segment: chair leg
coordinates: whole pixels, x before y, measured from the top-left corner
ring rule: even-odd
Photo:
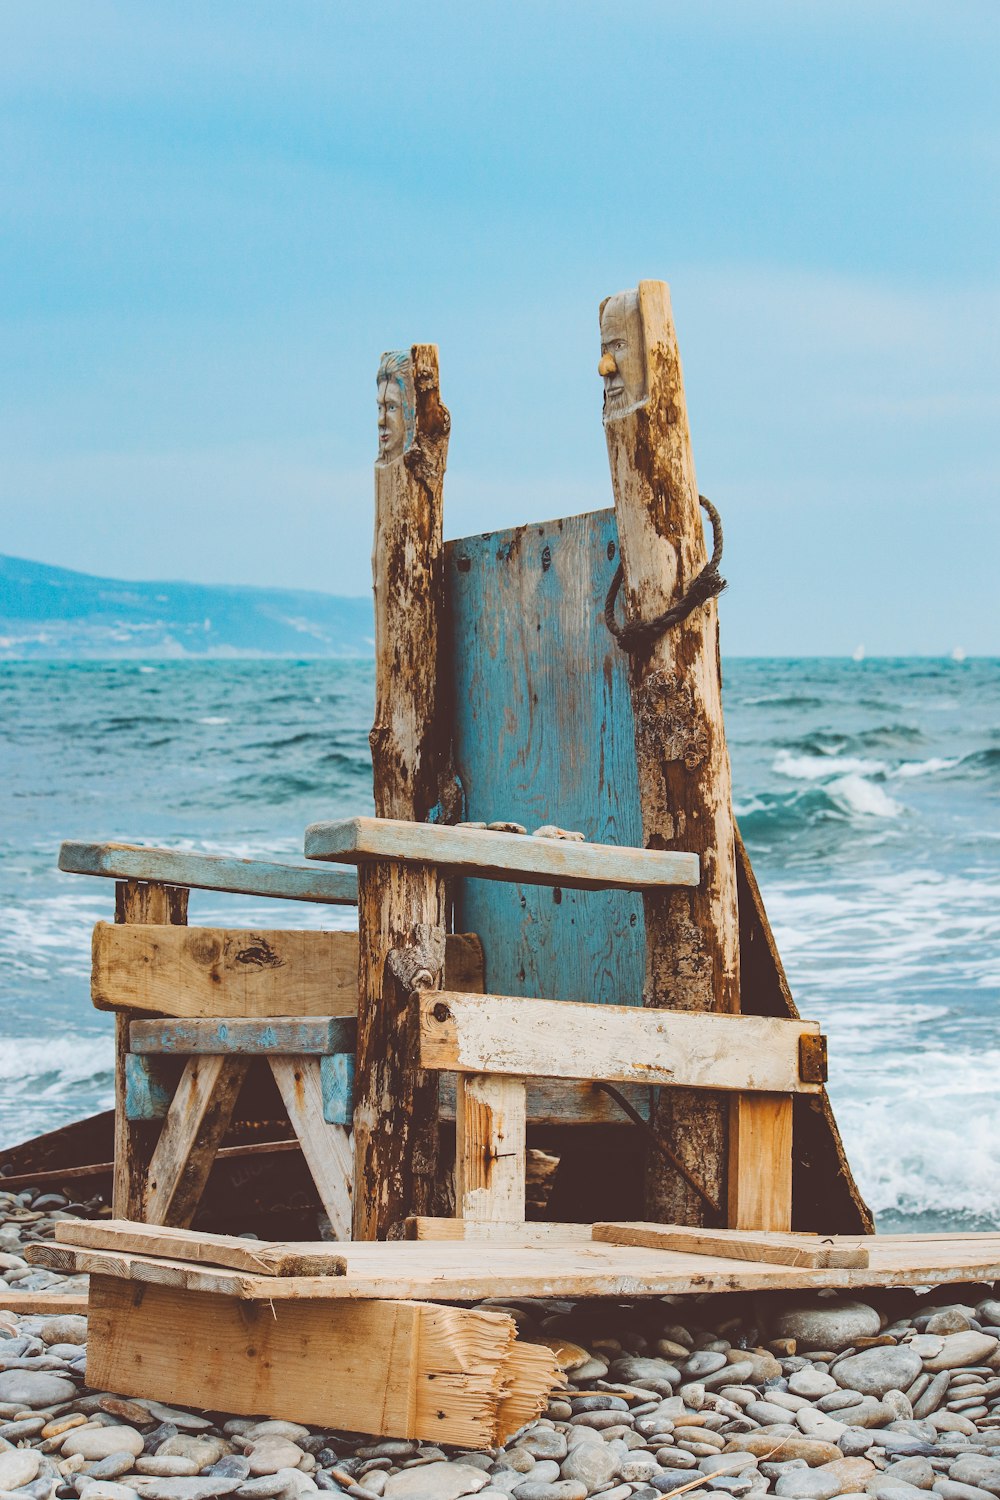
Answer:
[[[142,1217],[146,1223],[188,1228],[198,1206],[220,1142],[226,1132],[251,1059],[232,1055],[201,1055],[188,1058],[150,1163]]]
[[[352,1226],[351,1193],[353,1174],[353,1155],[350,1132],[346,1126],[327,1123],[324,1117],[320,1059],[314,1056],[288,1056],[269,1058],[274,1078],[336,1239],[350,1240]]]
[[[738,1093],[730,1096],[728,1227],[732,1229],[789,1231],[792,1224],[792,1137],[793,1099],[791,1095],[764,1093]]]
[[[458,1074],[456,1101],[456,1210],[458,1218],[504,1222],[524,1222],[525,1216],[526,1127],[526,1079],[482,1074]]]

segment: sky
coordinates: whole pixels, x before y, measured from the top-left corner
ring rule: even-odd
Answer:
[[[381,350],[436,341],[453,425],[445,492],[445,535],[456,536],[610,505],[597,361],[599,301],[645,277],[669,281],[683,360],[698,479],[726,521],[723,652],[746,655],[950,653],[1000,654],[998,594],[1000,129],[997,1],[633,0],[626,7],[576,0],[354,5],[315,0],[0,0],[0,551],[107,576],[289,586],[360,595],[370,587],[376,367]]]

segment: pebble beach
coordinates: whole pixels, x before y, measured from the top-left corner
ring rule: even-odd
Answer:
[[[522,1338],[552,1346],[566,1381],[541,1416],[499,1449],[473,1453],[272,1419],[268,1412],[246,1415],[185,1410],[86,1386],[87,1319],[76,1313],[27,1314],[5,1309],[4,1295],[82,1293],[87,1281],[32,1268],[22,1254],[29,1243],[52,1238],[58,1219],[94,1213],[98,1207],[28,1190],[0,1195],[0,1500],[215,1500],[291,1500],[317,1489],[364,1500],[589,1500],[654,1500],[675,1495],[830,1500],[845,1494],[888,1500],[997,1500],[1000,1495],[1000,1300],[987,1285],[908,1289],[797,1300],[796,1294],[643,1299],[633,1303],[548,1301],[489,1302],[514,1316]]]

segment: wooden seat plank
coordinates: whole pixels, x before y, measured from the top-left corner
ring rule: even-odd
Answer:
[[[436,865],[469,876],[527,884],[598,890],[698,886],[700,865],[696,856],[682,852],[649,850],[442,825],[412,823],[397,819],[360,817],[336,822],[312,824],[305,832],[305,854],[310,859],[359,863],[386,860],[403,864]]]
[[[418,1019],[420,1067],[472,1073],[614,1080],[694,1088],[782,1093],[819,1092],[821,1085],[802,1081],[799,1072],[799,1038],[818,1034],[818,1022],[702,1012],[665,1011],[493,995],[465,995],[446,990],[415,995],[413,1002]]]
[[[312,1017],[304,1019],[277,1016],[256,1018],[205,1019],[171,1018],[132,1022],[130,1026],[130,1049],[133,1054],[165,1055],[234,1054],[248,1056],[294,1054],[326,1055],[353,1050],[356,1036],[356,1020],[351,1017]]]
[[[357,905],[357,877],[348,871],[326,871],[310,867],[125,844],[66,841],[60,847],[59,868],[65,872],[123,880],[127,879],[236,894],[333,905]]]

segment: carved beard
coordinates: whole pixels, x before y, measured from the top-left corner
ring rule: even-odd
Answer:
[[[626,386],[623,384],[616,387],[605,387],[603,415],[605,421],[625,414],[635,404],[630,398],[630,394]]]

